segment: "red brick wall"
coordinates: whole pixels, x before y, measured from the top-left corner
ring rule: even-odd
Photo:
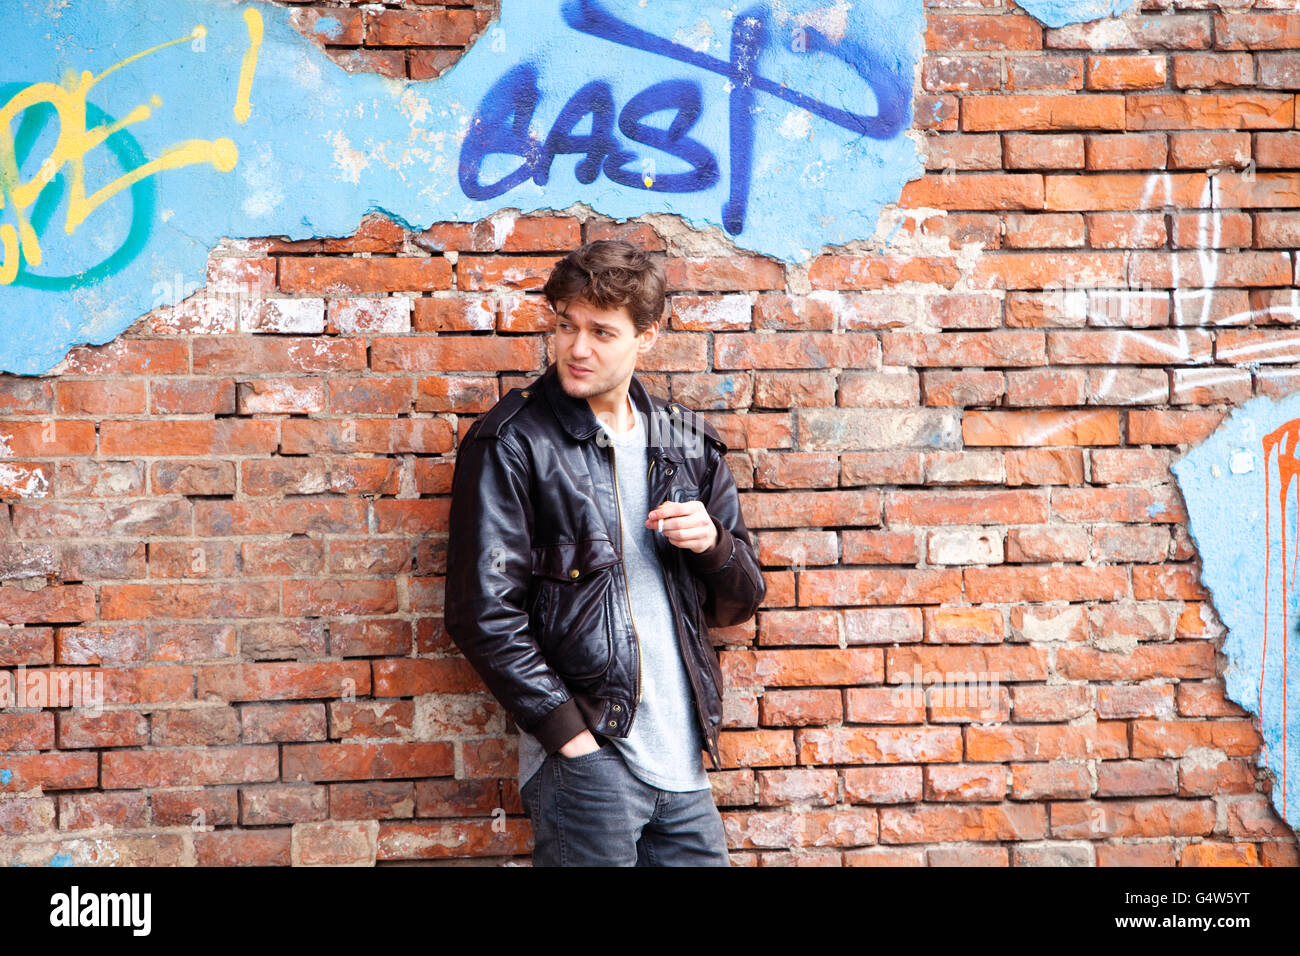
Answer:
[[[0,509],[0,667],[102,669],[108,706],[99,718],[66,711],[0,712],[0,844],[6,860],[202,864],[527,858],[530,831],[519,804],[510,723],[447,638],[440,619],[449,485],[459,435],[503,394],[543,369],[548,311],[536,292],[556,257],[585,239],[627,234],[665,256],[673,321],[641,369],[650,389],[703,410],[724,437],[769,589],[757,620],[715,633],[729,689],[722,771],[711,775],[738,865],[1298,864],[1296,837],[1273,813],[1252,719],[1223,696],[1222,631],[1205,592],[1170,463],[1248,397],[1289,393],[1297,370],[1289,312],[1300,236],[1300,15],[1262,3],[1225,14],[1191,0],[1088,26],[1048,30],[1007,3],[933,2],[915,112],[930,174],[906,187],[893,243],[791,266],[747,254],[698,256],[685,231],[559,215],[408,231],[376,218],[345,239],[235,242],[213,254],[204,293],[146,316],[110,345],[78,349],[45,377],[0,376],[0,433],[8,448]],[[331,55],[354,66],[417,79],[437,74],[494,15],[488,4],[328,7],[344,26]],[[996,685],[913,697],[898,690],[918,672],[926,682],[997,678]],[[953,447],[935,451],[908,434],[947,427]]]

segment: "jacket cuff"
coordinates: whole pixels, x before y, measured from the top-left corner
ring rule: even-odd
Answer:
[[[572,697],[550,712],[530,731],[549,754],[556,752],[566,743],[584,730],[588,729],[586,722]]]
[[[702,553],[688,551],[686,557],[691,567],[698,572],[707,573],[717,571],[730,561],[734,548],[734,539],[729,529],[723,526],[716,516],[709,515],[717,531],[718,536],[714,546]]]

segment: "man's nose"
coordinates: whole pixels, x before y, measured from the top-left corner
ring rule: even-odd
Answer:
[[[589,355],[591,351],[588,337],[585,332],[579,331],[575,338],[571,353],[576,357]]]

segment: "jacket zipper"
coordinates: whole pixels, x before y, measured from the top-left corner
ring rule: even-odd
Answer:
[[[616,453],[611,443],[610,448],[611,461],[613,472],[618,523],[618,533],[620,564],[623,570],[625,599],[637,649],[638,667],[636,678],[637,704],[641,702],[642,687],[641,680],[642,659],[640,642],[637,634],[628,592],[628,579],[626,567],[623,557],[623,545],[621,513],[621,501],[618,489]]]
[[[715,757],[711,733],[703,712],[702,695],[689,662],[690,652],[682,643],[681,623],[683,619],[681,610],[677,602],[672,582],[665,580],[665,586],[675,615],[674,624],[679,640],[679,648],[683,655],[683,662],[692,688],[696,713],[703,735],[703,739],[712,759]],[[656,462],[655,456],[651,454],[649,467],[647,471],[647,487],[650,488],[650,478]],[[706,638],[702,631],[697,637],[702,641]],[[714,689],[721,695],[721,685]]]

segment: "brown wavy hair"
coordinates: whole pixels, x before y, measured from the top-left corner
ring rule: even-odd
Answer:
[[[542,290],[554,310],[560,303],[580,298],[601,309],[615,309],[626,306],[631,316],[635,332],[639,335],[663,317],[666,300],[666,279],[660,265],[641,249],[623,240],[596,240],[578,248],[556,264]]]

